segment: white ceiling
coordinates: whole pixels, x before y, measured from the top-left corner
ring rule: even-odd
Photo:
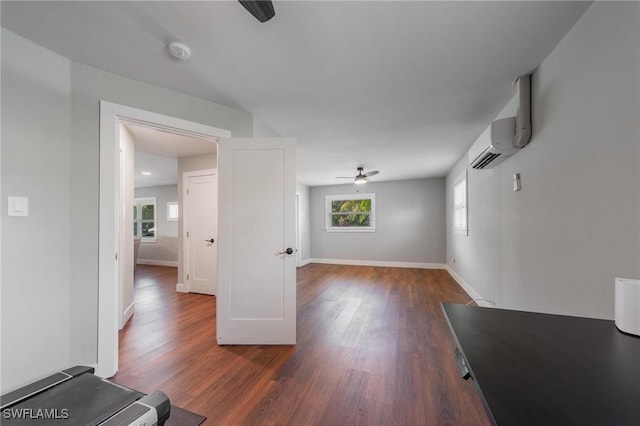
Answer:
[[[178,160],[175,158],[161,156],[144,152],[135,151],[135,172],[134,184],[135,188],[169,185],[173,185],[177,184],[178,170]],[[151,175],[143,175],[142,172],[151,173]]]
[[[215,141],[177,134],[159,130],[141,125],[126,124],[125,125],[135,142],[135,150],[166,157],[177,158],[196,156],[206,154],[217,153],[217,145]]]
[[[512,81],[538,66],[588,7],[589,2],[513,1],[484,2],[388,1],[275,1],[276,17],[261,25],[237,1],[198,1],[14,2],[2,1],[2,26],[75,61],[118,74],[251,112],[255,118],[281,136],[298,137],[298,181],[310,186],[343,183],[334,177],[354,174],[358,165],[381,171],[375,181],[444,176],[515,92]],[[167,39],[179,39],[192,47],[192,58],[187,62],[172,60],[164,50]]]
[[[135,188],[174,184],[178,183],[178,158],[217,153],[217,145],[214,141],[176,134],[140,125],[124,124],[135,143]],[[143,175],[142,172],[151,173],[150,175]]]

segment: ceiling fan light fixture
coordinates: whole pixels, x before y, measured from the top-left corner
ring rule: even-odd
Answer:
[[[372,171],[365,173],[363,173],[364,169],[363,165],[362,166],[357,167],[358,174],[354,177],[344,176],[338,176],[335,178],[341,179],[354,179],[355,185],[362,185],[368,182],[369,178],[369,177],[377,175],[380,172],[376,171]]]

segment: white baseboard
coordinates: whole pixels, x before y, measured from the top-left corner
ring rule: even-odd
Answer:
[[[120,331],[121,330],[133,314],[135,309],[134,308],[135,302],[133,302],[124,310],[122,321],[119,327]]]
[[[496,306],[485,299],[469,284],[452,268],[448,265],[446,265],[446,270],[470,297],[480,306],[491,307]]]
[[[313,263],[313,259],[307,258],[309,259],[301,260],[300,267],[305,266],[311,263]]]
[[[178,262],[176,261],[156,260],[152,259],[138,259],[136,264],[144,265],[163,266],[178,267]]]
[[[182,283],[177,283],[176,286],[176,292],[186,293],[190,293],[189,292],[187,285]]]
[[[433,269],[446,269],[446,264],[432,263],[408,262],[384,261],[358,260],[340,259],[332,259],[312,258],[305,261],[308,263],[332,264],[341,265],[366,266],[391,267],[404,268]]]

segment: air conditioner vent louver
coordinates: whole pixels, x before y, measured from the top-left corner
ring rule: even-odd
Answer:
[[[484,168],[495,159],[500,156],[500,154],[492,153],[486,153],[486,154],[474,162],[472,166],[475,169],[482,169]]]
[[[516,116],[498,119],[490,123],[470,148],[468,153],[469,163],[473,169],[490,169],[501,163],[530,142],[531,134],[530,105],[530,75],[523,75],[517,80],[518,92],[518,104]]]
[[[489,125],[470,149],[469,152],[470,164],[473,169],[489,169],[494,167],[502,162],[516,151],[512,144],[513,136],[515,133],[515,117],[509,117],[494,121]]]

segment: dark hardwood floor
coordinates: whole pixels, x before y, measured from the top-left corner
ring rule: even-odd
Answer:
[[[472,381],[464,381],[459,377],[453,355],[454,344],[440,307],[441,302],[467,303],[470,299],[444,270],[432,270],[311,264],[297,270],[298,342],[296,346],[217,346],[215,334],[215,298],[211,296],[175,293],[176,268],[138,265],[136,273],[135,314],[120,334],[120,368],[114,381],[147,393],[159,389],[166,393],[174,404],[207,417],[207,425],[489,425]]]

